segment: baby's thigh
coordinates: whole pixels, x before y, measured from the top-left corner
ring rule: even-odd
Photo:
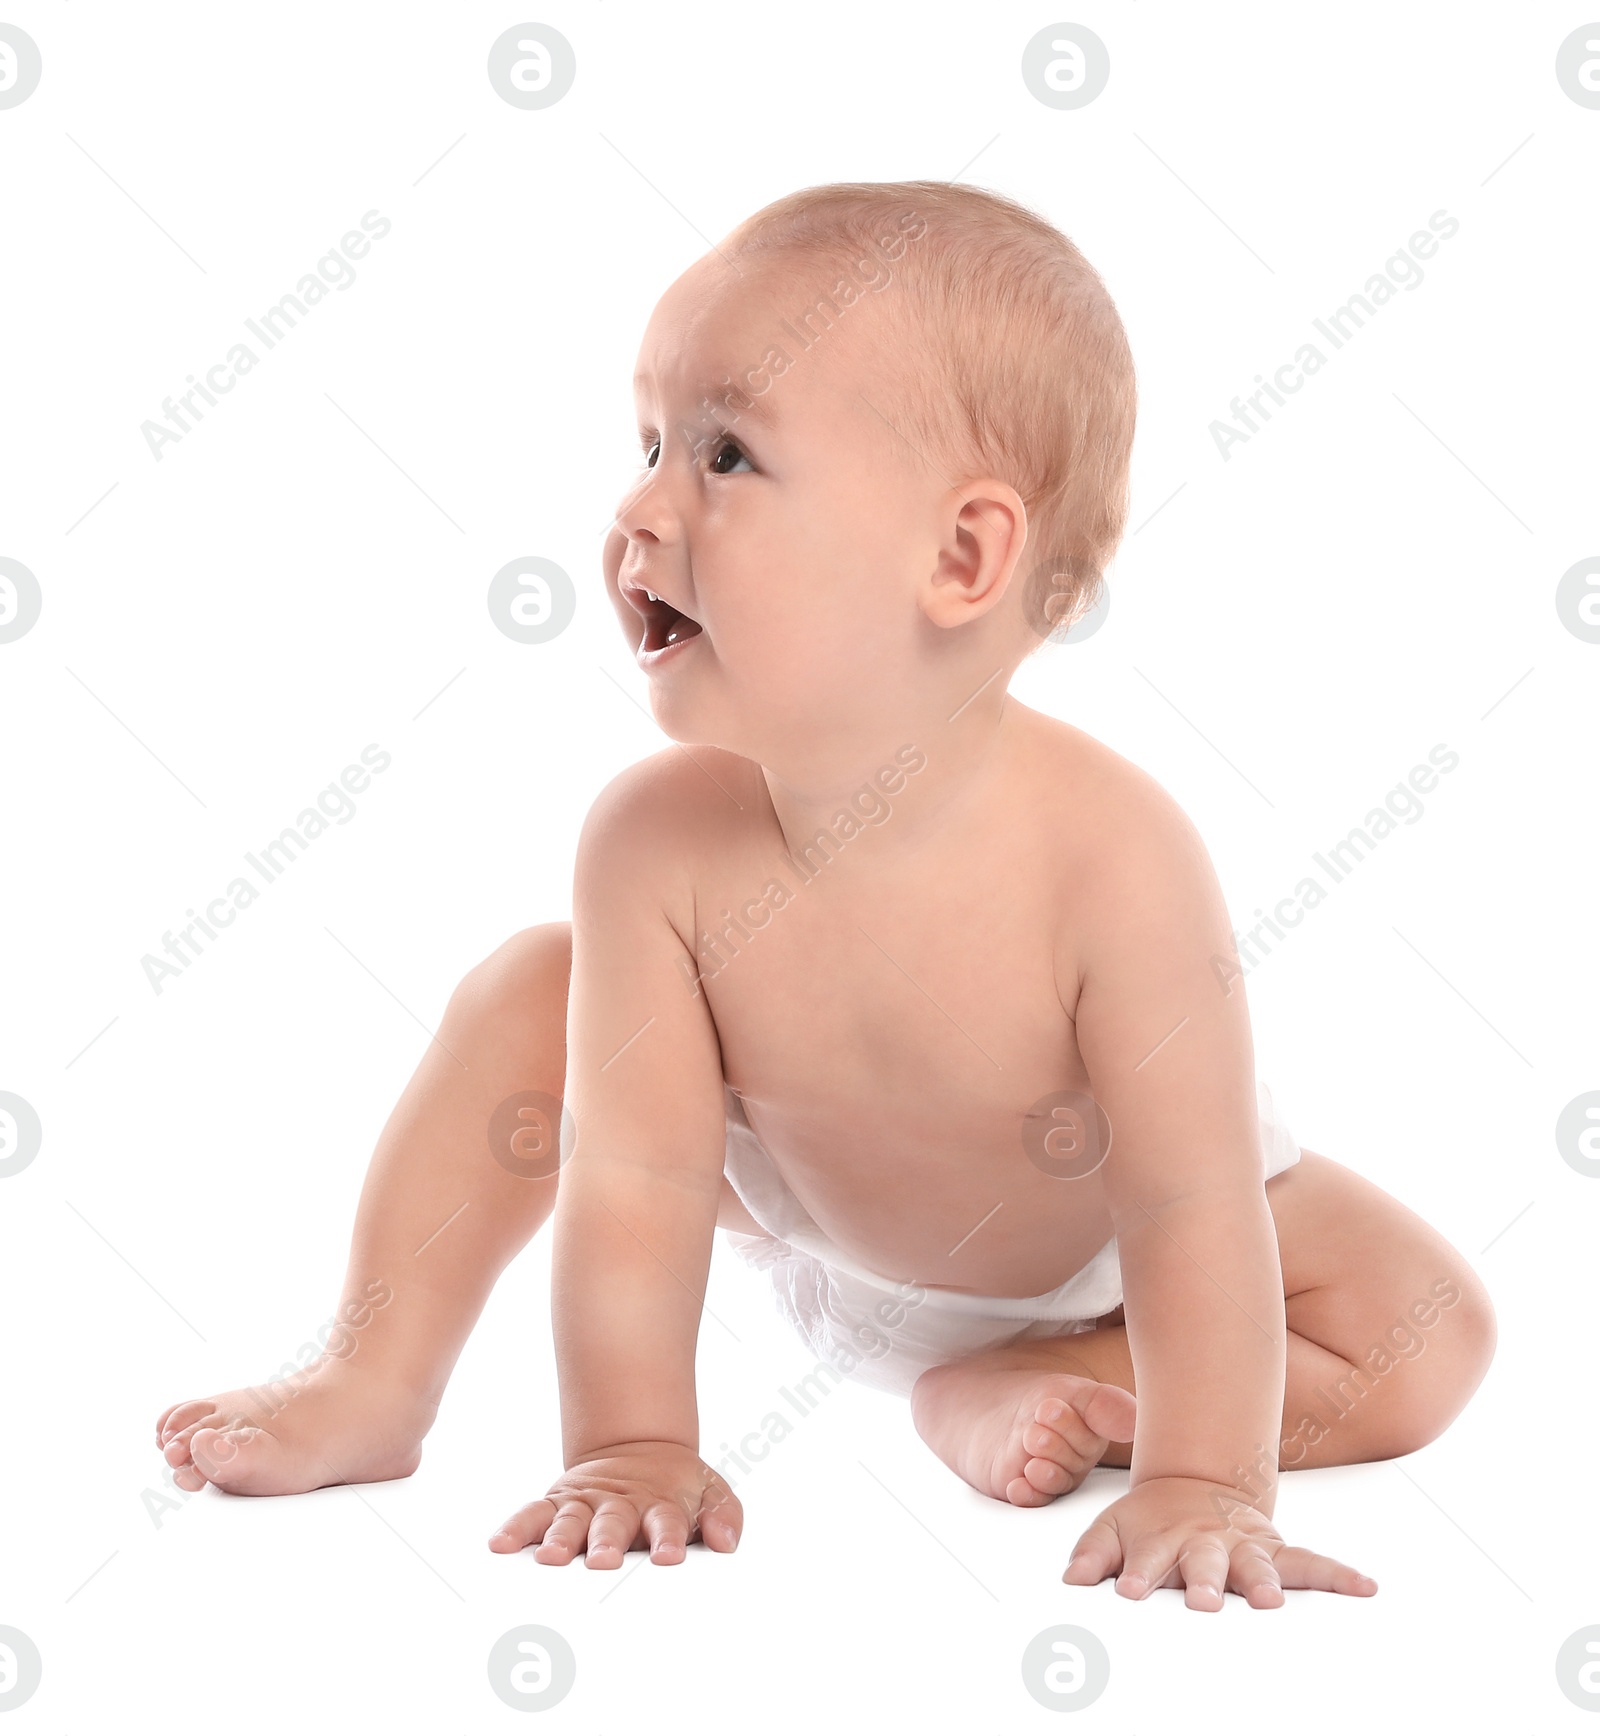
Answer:
[[[766,1233],[750,1214],[725,1174],[722,1180],[717,1220],[717,1227],[726,1230],[732,1230],[747,1234],[761,1235]]]
[[[558,1047],[564,1058],[566,1006],[571,967],[571,923],[553,922],[518,931],[471,971],[457,990],[457,997],[470,1005],[475,1025],[493,1031],[496,1042],[543,1055]],[[749,1234],[764,1234],[724,1175],[719,1196],[717,1227]]]
[[[467,973],[461,985],[483,999],[497,999],[512,1007],[547,1000],[558,1000],[564,1012],[571,967],[571,924],[567,920],[531,926],[515,933]]]
[[[464,976],[452,995],[448,1015],[450,1023],[474,1042],[491,1044],[497,1052],[537,1054],[543,1060],[554,1054],[564,1075],[566,1008],[571,969],[571,927],[569,922],[554,922],[527,928],[511,936]]]

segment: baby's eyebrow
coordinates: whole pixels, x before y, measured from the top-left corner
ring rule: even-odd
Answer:
[[[771,393],[757,394],[723,380],[704,382],[694,388],[696,409],[702,416],[706,413],[704,407],[708,401],[714,411],[732,425],[746,420],[771,429],[778,420]],[[636,392],[649,382],[641,375],[634,382]]]

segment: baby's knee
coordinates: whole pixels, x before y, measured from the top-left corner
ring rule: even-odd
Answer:
[[[1424,1305],[1413,1302],[1407,1325],[1414,1323],[1414,1339],[1421,1342],[1412,1379],[1399,1383],[1389,1420],[1394,1437],[1388,1457],[1416,1451],[1436,1440],[1462,1411],[1482,1381],[1492,1361],[1497,1341],[1495,1313],[1487,1292],[1478,1277],[1464,1263],[1444,1279],[1433,1282]]]
[[[571,930],[569,922],[553,922],[529,927],[511,936],[464,976],[451,998],[451,1010],[459,1017],[488,1022],[497,1028],[520,1027],[564,1034],[571,961]]]

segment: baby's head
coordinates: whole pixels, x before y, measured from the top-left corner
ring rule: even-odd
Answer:
[[[656,306],[641,347],[634,387],[645,469],[620,505],[605,551],[605,577],[623,625],[649,673],[656,720],[676,740],[723,745],[772,767],[803,753],[822,762],[946,716],[988,678],[996,705],[1014,668],[1053,628],[1091,608],[1124,527],[1136,397],[1132,361],[1120,319],[1100,278],[1064,234],[1008,198],[950,182],[827,185],[795,193],[757,212],[674,283]]]

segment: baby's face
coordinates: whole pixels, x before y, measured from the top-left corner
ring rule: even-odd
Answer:
[[[921,636],[933,631],[915,603],[915,586],[937,563],[936,508],[945,485],[864,400],[886,407],[879,369],[902,359],[885,354],[888,328],[870,296],[843,310],[822,335],[797,329],[800,314],[823,290],[783,257],[743,262],[739,276],[713,252],[685,273],[658,303],[641,346],[634,389],[643,469],[621,503],[603,555],[607,587],[629,640],[649,675],[656,721],[673,739],[723,746],[771,765],[794,759],[798,741],[822,748],[894,727],[904,708],[895,691],[913,679]]]

